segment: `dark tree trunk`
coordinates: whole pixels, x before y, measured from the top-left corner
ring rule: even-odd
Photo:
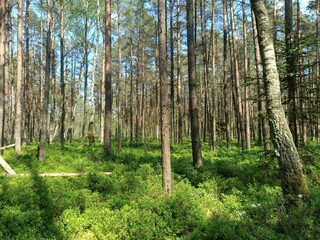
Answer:
[[[4,59],[5,45],[4,37],[5,33],[5,29],[4,25],[5,21],[5,5],[4,1],[1,1],[0,4],[0,147],[4,145],[4,140],[5,120],[5,77],[4,73],[5,63]],[[0,154],[1,156],[1,151]]]
[[[45,75],[44,92],[44,96],[42,108],[42,121],[40,133],[40,141],[38,151],[38,159],[41,161],[45,160],[46,144],[48,132],[48,117],[49,95],[50,74],[51,58],[51,1],[47,0],[47,21],[46,52],[46,56]]]
[[[105,155],[110,155],[111,153],[111,137],[112,117],[112,77],[111,70],[112,72],[111,63],[111,4],[110,0],[105,0],[105,77],[105,113],[104,136],[104,147]]]
[[[178,143],[182,144],[183,134],[183,109],[182,90],[182,83],[181,62],[181,31],[180,15],[181,11],[180,0],[177,0],[177,92],[178,122]]]
[[[230,116],[229,105],[228,94],[227,71],[227,0],[223,0],[223,51],[223,91],[224,103],[225,119],[226,137],[227,145],[227,149],[230,150],[231,148],[231,137]]]
[[[286,56],[286,80],[288,91],[288,112],[289,126],[292,133],[295,144],[298,146],[298,136],[297,119],[296,96],[296,65],[295,61],[296,57],[294,52],[293,39],[293,25],[292,0],[285,0],[285,40],[286,52],[285,50]]]
[[[192,152],[193,156],[193,163],[195,167],[200,167],[203,165],[202,161],[201,146],[199,128],[199,115],[198,110],[199,112],[197,93],[196,69],[195,54],[195,40],[194,35],[193,0],[187,0],[187,34],[188,56],[188,67],[189,89],[189,104],[191,123]]]

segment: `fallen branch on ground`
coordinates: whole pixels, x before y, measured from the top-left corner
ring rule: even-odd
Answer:
[[[0,146],[0,151],[4,150],[8,148],[14,147],[15,145],[16,144],[12,144],[7,146],[1,147]]]
[[[10,176],[15,176],[16,174],[14,171],[6,161],[0,156],[0,164],[8,174]]]
[[[90,173],[80,172],[78,173],[40,173],[36,175],[39,177],[66,177],[81,176],[89,174],[92,174],[89,172]],[[6,175],[2,174],[1,176],[16,176],[27,177],[34,176],[31,174],[14,174],[16,175],[10,174]],[[111,175],[111,172],[103,172],[103,174],[107,175]]]

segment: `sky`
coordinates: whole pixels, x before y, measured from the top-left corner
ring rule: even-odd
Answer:
[[[300,2],[302,10],[305,10],[308,5],[309,0],[300,0]]]

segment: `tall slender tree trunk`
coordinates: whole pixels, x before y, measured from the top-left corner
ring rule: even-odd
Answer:
[[[18,0],[18,26],[17,33],[18,31],[17,42],[18,42],[17,49],[17,72],[16,93],[16,105],[15,126],[15,135],[14,133],[15,141],[15,150],[17,154],[20,154],[21,150],[21,127],[22,123],[21,102],[21,98],[22,76],[22,64],[23,66],[22,59],[22,50],[23,46],[22,39],[22,13],[23,5],[22,0]]]
[[[161,142],[162,174],[162,185],[164,193],[168,194],[170,195],[172,191],[171,174],[170,145],[170,114],[168,100],[167,74],[167,61],[166,40],[167,36],[166,31],[166,0],[158,0],[158,9],[159,47],[159,63],[160,85],[160,100],[161,124]]]
[[[111,153],[111,143],[112,111],[112,75],[111,70],[112,72],[111,63],[111,4],[110,0],[105,0],[105,113],[104,136],[104,149],[105,155],[110,155]]]
[[[298,146],[298,136],[297,119],[296,96],[296,71],[295,54],[293,51],[294,48],[293,43],[293,21],[292,4],[292,0],[285,0],[285,28],[286,62],[286,80],[288,88],[288,114],[289,124],[296,146]]]
[[[175,81],[174,72],[174,48],[173,29],[173,0],[171,0],[169,1],[170,21],[170,92],[171,112],[171,130],[170,128],[171,136],[171,140],[174,144],[175,140],[175,106],[174,102],[175,98],[174,89],[174,79]]]
[[[216,55],[215,46],[216,48],[215,39],[215,0],[212,0],[211,3],[212,12],[211,31],[211,51],[212,49],[211,61],[212,73],[211,71],[212,91],[212,97],[211,102],[212,100],[211,120],[211,134],[210,147],[212,151],[215,150],[216,146],[216,76],[215,59]]]
[[[45,44],[43,34],[43,21],[42,14],[41,12],[40,19],[40,42],[41,40],[40,49],[40,66],[39,70],[40,80],[39,91],[40,99],[39,104],[40,106],[38,112],[39,112],[38,115],[39,129],[41,129],[42,121],[42,117],[43,113],[42,112],[44,97],[44,87],[43,68],[43,57],[44,53],[43,47]]]
[[[122,148],[122,139],[121,120],[121,95],[122,69],[122,58],[121,39],[121,24],[120,20],[121,16],[120,5],[120,0],[118,0],[117,3],[117,11],[118,9],[117,16],[117,21],[118,41],[118,68],[117,95],[117,143],[118,152],[121,152]]]
[[[282,184],[282,189],[288,203],[297,198],[300,193],[307,197],[309,194],[308,186],[303,174],[301,161],[297,150],[293,140],[293,137],[287,122],[281,100],[280,83],[279,76],[277,68],[272,34],[269,33],[270,24],[267,10],[263,0],[251,0],[252,8],[256,18],[257,26],[259,37],[259,44],[261,53],[264,72],[264,82],[266,90],[267,104],[267,109],[271,125],[273,129],[274,135],[273,139],[279,160]]]
[[[249,96],[249,80],[248,82],[249,77],[248,64],[249,64],[248,53],[247,31],[247,25],[246,8],[246,4],[245,0],[242,0],[243,21],[243,34],[244,54],[244,67],[243,71],[244,71],[245,91],[244,90],[245,106],[245,133],[246,145],[246,149],[250,150],[251,146],[250,121],[250,116],[249,101],[250,103]]]
[[[228,76],[227,63],[227,27],[228,29],[227,22],[227,0],[223,0],[223,91],[224,103],[225,119],[226,137],[227,145],[227,149],[230,150],[231,148],[231,133],[230,120],[230,116],[228,95],[228,84],[227,80],[228,80],[227,74]]]
[[[86,15],[85,19],[84,34],[84,67],[85,65],[84,74],[84,88],[83,111],[83,116],[82,135],[82,141],[84,141],[86,134],[86,128],[88,124],[87,117],[88,119],[88,106],[87,102],[88,82],[89,60],[88,37],[89,28],[88,25],[88,18]],[[87,6],[86,5],[86,9],[88,9],[88,2],[86,2]]]
[[[298,53],[297,60],[297,72],[299,91],[299,116],[301,132],[302,142],[303,146],[307,146],[307,126],[305,120],[307,117],[305,111],[305,97],[304,90],[305,86],[303,74],[303,59],[302,55],[301,36],[300,30],[301,24],[301,23],[300,0],[297,0],[297,18],[296,23],[297,27],[296,32],[296,37],[295,37],[297,45]]]
[[[197,93],[196,67],[195,50],[194,25],[193,8],[193,4],[194,6],[193,0],[187,0],[187,34],[188,56],[188,67],[189,89],[189,104],[191,123],[192,152],[193,156],[193,163],[195,167],[202,167],[203,163],[202,160],[201,147],[199,127],[199,115],[198,110],[199,112]]]
[[[178,137],[178,143],[180,144],[182,143],[183,135],[183,110],[182,89],[182,84],[181,63],[181,26],[180,17],[181,11],[180,0],[177,0],[177,97],[178,117],[178,134],[177,139]]]
[[[5,52],[5,40],[4,42],[5,29],[4,25],[5,23],[5,2],[1,0],[0,5],[0,147],[4,145],[4,141],[5,121],[5,72],[4,70],[5,66],[4,54]]]
[[[51,24],[52,24],[51,28],[52,30],[51,37],[52,35],[51,46],[51,61],[50,59],[51,65],[51,80],[51,84],[48,85],[51,90],[52,88],[50,98],[51,96],[51,102],[49,101],[50,108],[49,129],[49,144],[51,144],[57,133],[58,127],[56,119],[56,109],[57,105],[56,96],[56,67],[56,56],[55,50],[56,46],[55,39],[55,14],[52,14]],[[52,5],[52,9],[54,9],[55,2],[53,0]]]
[[[202,71],[203,79],[203,88],[204,94],[203,92],[204,97],[203,112],[203,128],[202,126],[203,134],[203,141],[206,141],[208,128],[208,93],[209,89],[208,82],[208,64],[207,43],[207,39],[206,35],[207,33],[206,28],[207,28],[205,16],[206,5],[206,1],[201,0],[200,2],[200,6],[201,26],[201,33],[202,49],[201,54],[202,52],[202,62],[203,67]]]
[[[133,45],[132,36],[130,39],[130,140],[132,143],[133,139],[134,128],[133,121]]]
[[[237,47],[235,33],[234,9],[234,7],[233,0],[230,0],[230,12],[231,18],[232,40],[232,54],[234,70],[234,79],[235,101],[235,105],[237,113],[236,113],[238,121],[238,125],[240,141],[240,142],[243,152],[246,148],[244,120],[243,114],[242,101],[239,72],[238,59]]]
[[[51,60],[51,0],[47,0],[47,23],[46,44],[46,58],[45,73],[44,92],[44,96],[42,108],[42,121],[40,133],[40,141],[38,151],[38,157],[40,161],[41,161],[45,160],[46,146],[47,137],[48,133],[48,117],[49,95],[50,74]]]
[[[105,95],[105,84],[104,80],[105,74],[105,58],[103,58],[103,64],[102,73],[102,77],[100,77],[100,83],[99,100],[100,104],[99,105],[99,110],[100,128],[100,142],[103,143],[104,141],[104,117],[105,101],[104,103]],[[104,50],[104,55],[105,53],[105,48]]]
[[[29,12],[30,0],[26,0],[25,24],[25,34],[24,32],[25,38],[25,60],[24,58],[25,64],[25,95],[25,101],[24,105],[25,113],[23,133],[23,138],[26,138],[25,137],[30,141],[32,141],[31,123],[32,105],[32,85],[30,77],[30,52],[29,54],[30,49],[29,28]]]
[[[64,138],[65,130],[65,126],[66,106],[66,97],[65,88],[64,69],[64,0],[60,0],[60,71],[61,91],[62,100],[61,105],[61,110],[60,139],[60,144],[62,149],[64,148],[65,142],[65,136]]]
[[[6,29],[4,24],[3,26],[4,28],[3,30],[5,34],[4,36],[5,40],[4,47],[4,70],[3,74],[4,88],[4,102],[3,115],[2,136],[2,144],[0,141],[0,145],[5,145],[9,139],[10,132],[10,128],[13,124],[10,124],[12,118],[10,116],[11,108],[13,108],[13,105],[10,109],[9,83],[10,76],[9,72],[10,58],[10,47],[11,29],[10,25],[11,19],[11,1],[9,0],[5,0],[4,3],[5,17]],[[1,132],[1,127],[0,130]]]

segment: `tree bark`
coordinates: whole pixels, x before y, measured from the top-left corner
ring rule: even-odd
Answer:
[[[255,60],[256,70],[257,86],[258,108],[258,143],[261,144],[263,139],[264,150],[267,154],[270,150],[270,132],[269,130],[265,107],[265,90],[263,86],[262,87],[263,74],[263,70],[262,66],[261,59],[260,49],[258,41],[258,36],[256,22],[255,17],[253,11],[252,14],[252,24],[254,40]]]
[[[171,114],[171,130],[170,128],[171,134],[171,140],[173,144],[175,141],[175,106],[174,98],[175,100],[174,87],[174,79],[175,81],[174,74],[174,48],[173,29],[173,0],[171,0],[169,1],[170,21],[170,94]]]
[[[245,115],[245,133],[246,149],[250,151],[251,145],[250,122],[250,114],[249,101],[250,103],[249,96],[249,86],[248,82],[250,71],[248,71],[249,62],[248,53],[247,31],[247,25],[246,8],[246,4],[245,0],[242,0],[243,21],[243,35],[244,55],[244,67],[243,72],[244,70],[245,94],[244,96],[245,100],[245,111],[244,109]]]
[[[296,65],[295,61],[296,57],[294,52],[293,39],[293,21],[292,4],[292,0],[285,0],[285,43],[286,49],[285,47],[286,59],[286,75],[285,80],[287,84],[288,90],[288,116],[289,126],[292,133],[294,141],[298,148],[298,137],[297,118],[296,95]]]
[[[285,117],[285,113],[282,105],[281,98],[279,75],[277,70],[274,47],[273,41],[273,37],[270,33],[271,26],[269,20],[268,13],[263,0],[251,0],[252,8],[256,18],[257,26],[259,37],[259,44],[262,58],[264,73],[264,82],[266,91],[267,103],[267,109],[270,121],[274,134],[273,142],[274,140],[276,154],[279,156],[279,160],[282,184],[282,189],[287,201],[291,201],[292,199],[297,199],[299,194],[303,194],[305,197],[309,197],[309,190],[302,170],[302,166],[298,152],[294,143],[292,135]]]
[[[232,54],[234,70],[233,69],[234,75],[234,84],[235,98],[236,116],[238,120],[238,124],[239,134],[238,138],[240,139],[240,143],[242,150],[242,151],[246,150],[245,132],[244,121],[242,104],[242,100],[240,83],[239,70],[238,59],[237,46],[235,34],[235,30],[234,11],[234,7],[233,0],[230,0],[230,12],[231,18],[232,40]]]
[[[46,144],[48,132],[48,117],[49,95],[50,74],[51,60],[51,0],[47,0],[47,18],[46,49],[46,60],[45,73],[44,92],[44,96],[42,108],[42,121],[40,133],[40,141],[38,151],[38,159],[41,161],[45,160]]]
[[[189,104],[191,124],[192,151],[193,157],[193,165],[196,167],[202,167],[203,163],[202,161],[201,146],[199,128],[199,115],[198,110],[199,112],[197,93],[196,67],[195,50],[194,26],[193,9],[193,4],[194,6],[193,0],[187,0],[187,34],[188,56],[188,67],[189,89]]]
[[[171,174],[170,145],[170,114],[168,100],[167,74],[167,62],[166,39],[166,0],[158,0],[158,16],[159,50],[159,63],[160,85],[160,101],[161,109],[160,107],[161,117],[161,147],[162,169],[162,185],[164,193],[168,194],[170,195],[172,191]]]
[[[215,46],[216,48],[215,39],[215,0],[212,0],[211,3],[212,12],[211,31],[211,51],[212,49],[211,58],[211,63],[212,69],[211,76],[212,94],[211,103],[212,101],[211,117],[210,122],[211,126],[210,145],[211,150],[214,151],[216,147],[216,76],[215,59],[216,55]]]
[[[86,130],[88,119],[88,106],[87,102],[88,82],[89,60],[88,58],[89,58],[88,34],[89,30],[88,21],[89,21],[87,16],[85,17],[84,36],[84,68],[85,66],[84,73],[84,90],[83,107],[83,116],[82,135],[82,141],[84,141],[86,134]],[[86,2],[86,11],[88,8],[88,2]]]
[[[182,89],[182,84],[181,63],[181,30],[180,15],[181,11],[180,0],[177,0],[177,97],[178,117],[178,137],[177,135],[178,143],[180,144],[182,143],[183,135],[183,110]]]
[[[4,25],[5,21],[5,5],[4,1],[1,1],[0,4],[0,147],[4,145],[4,137],[5,121],[4,123],[5,117],[5,74],[4,70],[5,66],[4,54],[5,50],[5,40],[4,42],[5,29]]]
[[[225,117],[225,121],[227,149],[230,150],[231,148],[231,134],[229,105],[228,94],[227,69],[227,18],[227,0],[223,0],[223,91],[224,103]]]
[[[105,0],[105,77],[105,112],[104,135],[104,149],[105,155],[110,155],[111,153],[111,137],[112,117],[112,75],[111,70],[112,72],[111,63],[111,1],[109,0]]]
[[[206,1],[201,0],[200,3],[200,9],[201,27],[201,31],[202,51],[201,50],[202,58],[202,64],[203,70],[202,68],[203,82],[203,89],[204,93],[201,95],[204,95],[203,114],[202,113],[203,124],[202,128],[203,136],[203,141],[206,141],[208,128],[208,93],[209,89],[208,80],[208,64],[207,43],[207,36],[206,38],[207,32],[207,28],[205,16],[206,5]]]
[[[131,36],[130,41],[130,98],[129,96],[130,100],[130,140],[132,143],[133,139],[134,128],[133,119],[133,41]]]
[[[65,130],[65,126],[66,106],[65,84],[64,75],[64,0],[60,0],[60,71],[61,91],[62,100],[61,105],[61,119],[60,138],[60,144],[62,149],[64,148],[65,142],[65,136],[64,138]]]
[[[117,146],[119,154],[122,150],[122,144],[121,115],[121,95],[122,69],[122,60],[121,31],[121,24],[120,19],[121,15],[120,6],[120,0],[118,0],[117,3],[118,12],[117,13],[117,21],[118,41],[118,70],[117,89],[117,139]]]
[[[30,49],[29,28],[29,12],[30,0],[26,0],[25,24],[25,60],[24,58],[25,64],[25,98],[24,109],[26,110],[24,113],[24,124],[23,135],[22,137],[27,139],[32,142],[31,120],[32,108],[32,85],[33,87],[30,77],[30,52],[29,54]]]
[[[15,150],[17,154],[20,154],[21,150],[21,126],[22,122],[21,103],[21,98],[22,76],[22,64],[23,66],[22,59],[22,50],[23,46],[22,39],[22,13],[23,5],[22,0],[18,0],[18,24],[17,35],[18,33],[17,39],[18,43],[17,48],[17,72],[16,93],[16,105],[15,126],[14,134],[15,140]]]

